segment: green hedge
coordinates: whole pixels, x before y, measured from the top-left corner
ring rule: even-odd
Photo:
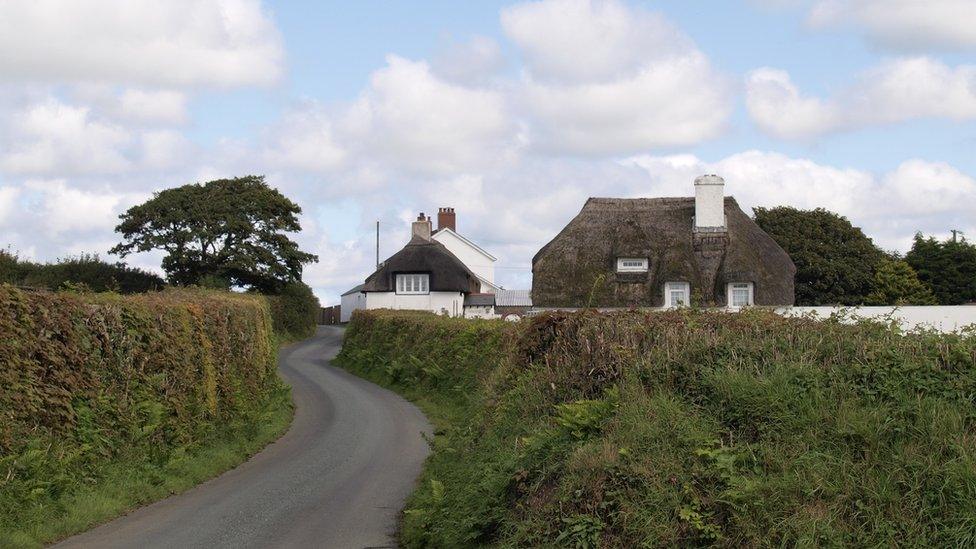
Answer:
[[[309,286],[301,282],[291,282],[284,285],[278,294],[267,296],[270,305],[275,331],[282,335],[286,341],[295,341],[311,337],[315,332],[317,324],[317,316],[321,305]]]
[[[402,544],[415,548],[483,545],[607,547],[708,546],[970,546],[976,543],[976,340],[973,334],[899,333],[889,325],[865,322],[854,325],[785,318],[759,311],[731,314],[694,311],[546,314],[516,325],[495,321],[472,322],[432,316],[360,311],[353,317],[339,361],[349,369],[386,384],[418,400],[438,425],[433,454],[403,517]]]
[[[266,418],[269,408],[287,403],[287,392],[276,373],[276,344],[267,301],[259,296],[188,290],[126,296],[111,294],[28,292],[0,285],[0,543],[33,538],[31,532],[47,532],[39,522],[54,520],[66,511],[73,492],[98,484],[114,465],[124,463],[127,475],[162,479],[198,450],[229,434],[251,432]]]

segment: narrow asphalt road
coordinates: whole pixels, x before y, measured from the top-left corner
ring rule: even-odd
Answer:
[[[315,337],[282,351],[278,369],[292,387],[296,407],[294,421],[286,435],[240,466],[188,491],[140,509],[83,534],[65,540],[57,547],[140,548],[310,547],[337,548],[395,547],[394,533],[398,512],[412,489],[429,449],[421,434],[431,432],[428,422],[417,408],[395,394],[329,365],[341,346],[342,330],[323,326]]]

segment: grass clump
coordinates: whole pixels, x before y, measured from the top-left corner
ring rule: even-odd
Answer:
[[[134,506],[180,491],[235,465],[283,432],[291,417],[290,393],[276,374],[276,343],[267,301],[261,297],[210,291],[175,290],[130,296],[69,292],[26,292],[0,284],[0,547],[36,546],[85,529]]]
[[[400,541],[408,547],[505,546],[631,547],[688,546],[968,546],[976,543],[976,401],[976,340],[971,333],[900,332],[892,325],[783,318],[760,310],[733,314],[695,311],[545,314],[520,324],[440,318],[432,315],[369,311],[355,313],[339,360],[346,368],[383,383],[418,401],[437,426],[432,454],[403,518]]]

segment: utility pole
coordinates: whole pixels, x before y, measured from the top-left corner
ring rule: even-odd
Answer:
[[[957,234],[959,235],[964,234],[961,230],[953,229],[951,230],[952,236],[952,240],[954,243],[957,242]]]
[[[376,269],[378,270],[380,265],[379,258],[380,234],[379,229],[380,231],[380,223],[378,219],[376,222]]]

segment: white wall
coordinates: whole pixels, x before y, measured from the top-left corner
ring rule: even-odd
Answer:
[[[493,306],[466,306],[464,309],[464,318],[494,319],[499,317],[495,314]]]
[[[340,322],[349,322],[354,311],[360,309],[366,308],[366,294],[362,292],[355,292],[341,297]]]
[[[401,295],[394,292],[367,292],[366,297],[366,309],[375,309],[414,310],[430,311],[439,314],[445,313],[451,316],[459,316],[463,314],[464,295],[459,292],[432,292],[428,294],[412,295]]]
[[[903,329],[909,330],[919,325],[932,328],[942,332],[951,332],[976,323],[976,306],[906,306],[898,307],[888,306],[854,307],[847,308],[822,306],[814,307],[798,307],[775,308],[776,312],[785,316],[798,316],[812,313],[821,318],[826,318],[836,312],[844,311],[862,318],[877,318],[889,315],[894,319],[898,320]]]
[[[453,232],[442,230],[433,235],[433,239],[441,243],[453,254],[473,272],[489,282],[494,283],[494,261],[460,238]],[[486,288],[481,288],[484,293]]]

